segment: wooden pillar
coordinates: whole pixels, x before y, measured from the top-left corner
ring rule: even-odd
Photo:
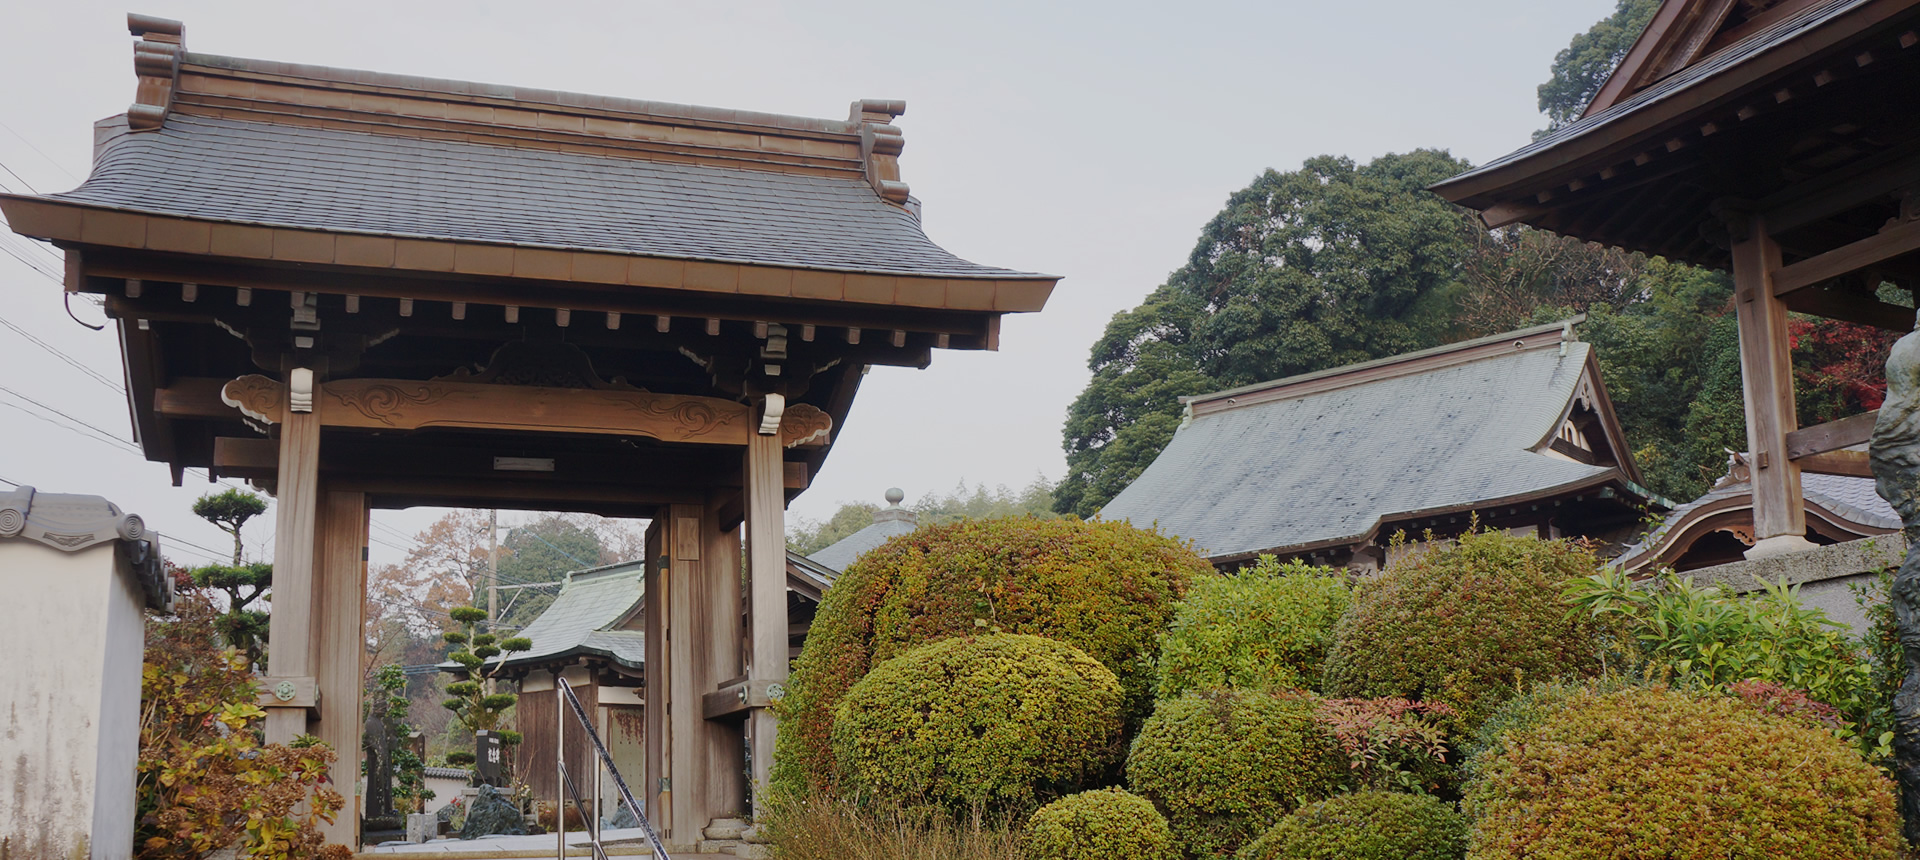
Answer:
[[[265,731],[268,743],[286,743],[307,731],[308,704],[305,692],[315,690],[311,651],[313,632],[311,597],[314,585],[319,455],[321,427],[308,398],[305,411],[295,411],[295,398],[288,397],[281,416],[277,480],[274,576],[269,637],[268,674],[262,687],[271,694],[280,689],[303,691],[268,708]],[[308,392],[316,395],[315,386],[308,385]]]
[[[670,645],[666,630],[668,591],[666,549],[667,522],[663,517],[654,517],[646,536],[646,564],[643,579],[643,620],[645,665],[643,706],[644,710],[645,775],[638,789],[645,806],[645,813],[662,837],[670,823],[667,811],[671,801],[668,751],[668,682],[671,662]]]
[[[691,850],[709,820],[705,810],[703,745],[707,728],[701,703],[702,689],[699,652],[705,643],[704,620],[695,613],[695,594],[701,585],[703,509],[699,506],[672,505],[663,510],[666,523],[664,544],[669,548],[664,576],[668,652],[666,685],[669,744],[666,750],[669,772],[677,778],[668,807],[668,824],[660,834],[674,850]]]
[[[779,435],[755,433],[749,437],[743,471],[746,519],[745,523],[750,583],[751,680],[783,685],[788,674],[789,646],[786,588],[783,461]],[[756,708],[750,713],[748,730],[755,798],[765,797],[778,722],[769,708]],[[763,810],[756,801],[756,816]]]
[[[1806,538],[1800,468],[1787,457],[1786,435],[1797,428],[1788,325],[1788,309],[1774,294],[1772,278],[1781,265],[1781,251],[1758,214],[1734,219],[1732,255],[1753,502],[1756,542],[1746,555],[1757,557],[1812,548]]]
[[[699,582],[694,590],[694,615],[707,626],[698,647],[702,658],[695,663],[699,676],[695,687],[703,695],[745,674],[742,656],[740,559],[742,547],[740,529],[721,531],[718,516],[718,500],[710,500],[701,517],[701,536],[704,558]],[[737,817],[745,815],[744,736],[738,720],[703,722],[704,737],[695,761],[704,776],[706,813],[710,818]]]
[[[312,600],[313,612],[313,672],[319,689],[326,691],[318,706],[319,719],[314,732],[338,754],[331,771],[333,787],[348,801],[334,823],[321,828],[328,841],[358,849],[358,825],[363,812],[357,796],[362,748],[362,661],[365,649],[364,618],[368,510],[363,493],[321,489],[318,523],[319,535]]]

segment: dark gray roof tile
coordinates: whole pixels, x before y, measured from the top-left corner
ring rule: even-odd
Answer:
[[[591,155],[202,117],[173,116],[160,131],[119,135],[106,147],[85,184],[53,198],[154,214],[285,227],[868,273],[959,278],[1027,277],[1032,275],[963,261],[930,241],[913,215],[880,199],[864,179],[810,176],[613,156]]]
[[[1153,463],[1099,513],[1105,519],[1124,520],[1192,541],[1205,555],[1216,558],[1291,547],[1361,540],[1385,520],[1418,511],[1452,509],[1560,488],[1602,483],[1619,471],[1544,455],[1532,451],[1556,428],[1580,382],[1590,346],[1570,341],[1565,350],[1538,346],[1458,364],[1202,414],[1178,432]]]

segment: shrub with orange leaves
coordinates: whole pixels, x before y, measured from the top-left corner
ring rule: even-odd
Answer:
[[[266,860],[350,857],[346,846],[325,845],[317,825],[333,821],[345,802],[340,794],[326,785],[334,751],[306,735],[291,745],[263,744],[258,737],[265,712],[256,705],[256,687],[244,653],[222,646],[217,621],[221,612],[201,589],[181,591],[172,617],[149,619],[143,670],[140,751],[137,768],[136,858],[195,858],[238,843],[241,856]]]
[[[1892,784],[1845,742],[1801,716],[1773,717],[1746,701],[1714,693],[1697,694],[1662,688],[1629,687],[1610,692],[1572,690],[1539,722],[1503,733],[1476,763],[1464,806],[1474,822],[1469,860],[1644,857],[1895,860],[1903,851]]]

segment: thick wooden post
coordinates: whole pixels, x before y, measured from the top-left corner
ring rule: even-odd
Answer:
[[[717,499],[708,501],[700,523],[704,557],[700,581],[694,591],[694,614],[705,626],[696,668],[700,673],[696,686],[702,695],[744,675],[741,627],[742,613],[740,572],[741,530],[720,530]],[[742,727],[737,720],[704,722],[704,739],[696,763],[704,777],[706,810],[709,818],[738,817],[745,815],[745,756]]]
[[[755,434],[748,439],[743,475],[750,588],[751,626],[750,679],[783,685],[788,675],[789,645],[786,587],[782,448],[778,434]],[[756,817],[764,808],[758,799],[765,797],[778,722],[769,708],[755,708],[748,719]]]
[[[662,829],[662,837],[677,850],[691,850],[709,819],[705,809],[703,748],[708,726],[703,716],[701,694],[711,689],[703,686],[701,650],[705,644],[704,620],[695,611],[696,593],[701,584],[703,509],[699,506],[673,505],[665,509],[667,560],[665,599],[669,648],[666,688],[670,745],[666,751],[669,771],[679,779],[669,803],[668,825]]]
[[[333,787],[348,801],[333,824],[322,827],[328,842],[358,848],[358,826],[362,813],[357,795],[362,747],[362,661],[365,649],[364,616],[368,511],[363,493],[323,489],[320,494],[319,537],[313,592],[314,675],[319,689],[326,691],[320,701],[316,734],[338,754],[331,771]]]
[[[1756,542],[1746,555],[1758,557],[1812,548],[1805,536],[1804,506],[1799,467],[1787,457],[1786,435],[1797,429],[1788,329],[1788,309],[1773,293],[1773,276],[1781,264],[1781,251],[1758,214],[1734,219],[1732,255],[1753,500]]]
[[[262,687],[271,694],[280,689],[314,690],[312,655],[312,601],[315,568],[319,451],[321,427],[308,397],[305,411],[295,411],[297,401],[289,396],[281,416],[276,497],[275,551],[267,677]],[[266,740],[270,743],[286,743],[307,731],[308,704],[301,695],[281,705],[267,707]]]
[[[645,804],[645,813],[663,838],[670,821],[666,811],[671,799],[668,751],[670,744],[668,733],[669,680],[671,673],[671,657],[666,627],[668,594],[667,563],[667,518],[657,516],[650,524],[646,537],[646,564],[643,579],[643,623],[646,666],[644,678],[645,774],[639,793]]]

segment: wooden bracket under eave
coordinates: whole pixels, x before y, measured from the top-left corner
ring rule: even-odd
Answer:
[[[128,26],[130,33],[143,39],[134,45],[135,71],[137,79],[136,100],[127,110],[128,128],[135,132],[156,130],[161,127],[172,106],[179,71],[181,55],[185,52],[183,22],[133,13],[128,14]]]

